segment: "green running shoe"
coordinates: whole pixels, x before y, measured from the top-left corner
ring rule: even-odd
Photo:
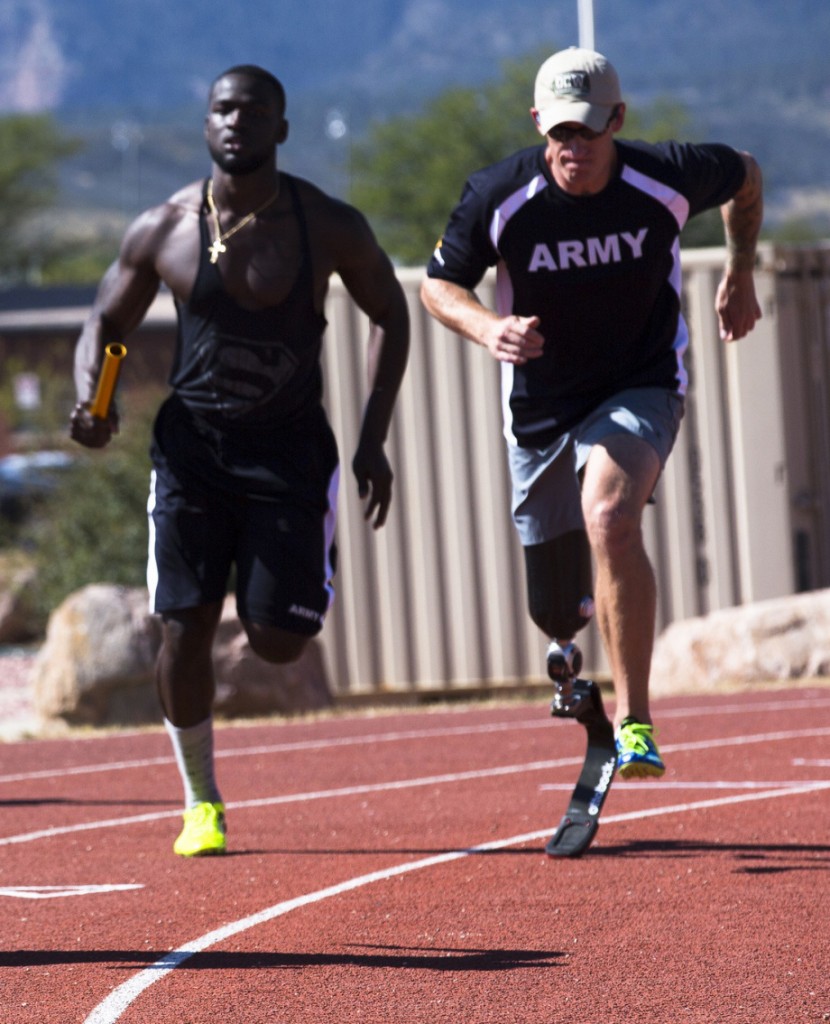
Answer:
[[[222,854],[226,852],[226,840],[225,809],[222,803],[202,802],[184,812],[183,816],[184,826],[174,845],[174,853],[184,857],[202,856]]]
[[[664,775],[665,767],[654,739],[654,730],[652,725],[641,723],[628,717],[623,721],[616,736],[617,766],[620,777],[624,779],[658,777]]]

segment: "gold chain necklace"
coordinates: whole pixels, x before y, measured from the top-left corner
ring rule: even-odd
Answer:
[[[253,220],[258,214],[262,212],[278,198],[280,191],[279,179],[274,193],[261,205],[244,217],[226,232],[222,232],[218,213],[213,196],[213,183],[211,178],[208,184],[206,199],[214,225],[215,237],[208,249],[211,263],[216,265],[220,254],[226,252],[228,248],[223,243]]]

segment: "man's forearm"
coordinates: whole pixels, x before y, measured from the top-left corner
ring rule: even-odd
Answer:
[[[497,314],[486,308],[472,291],[450,282],[435,278],[426,278],[422,284],[421,293],[422,302],[429,313],[445,326],[459,335],[483,346],[487,325],[492,321],[498,319]]]
[[[369,393],[364,410],[361,437],[383,445],[387,435],[397,396],[407,366],[409,347],[409,325],[408,312],[404,301],[400,309],[383,324],[373,324],[369,341],[368,372]]]
[[[90,402],[94,394],[104,347],[100,323],[90,320],[84,328],[76,346],[74,358],[74,378],[78,402]]]
[[[761,171],[757,163],[751,155],[744,153],[743,157],[746,169],[746,178],[741,188],[732,199],[721,208],[725,229],[727,253],[727,272],[753,271],[755,265],[757,244],[763,218],[763,188]]]

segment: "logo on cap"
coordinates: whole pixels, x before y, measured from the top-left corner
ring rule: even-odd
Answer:
[[[571,71],[558,74],[554,77],[553,86],[553,92],[557,95],[566,96],[587,97],[590,92],[590,79],[588,73],[584,71]]]

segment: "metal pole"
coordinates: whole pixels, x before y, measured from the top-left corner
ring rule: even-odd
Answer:
[[[578,24],[579,46],[585,49],[595,50],[594,29],[593,0],[578,0]]]

